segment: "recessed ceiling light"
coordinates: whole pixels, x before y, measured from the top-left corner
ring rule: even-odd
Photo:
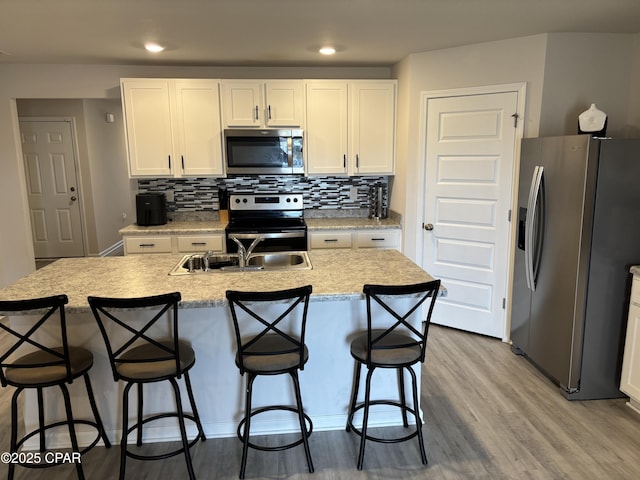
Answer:
[[[145,44],[145,49],[150,52],[153,53],[157,53],[161,52],[166,48],[156,43],[150,42]]]
[[[324,46],[326,47],[322,47],[319,49],[319,53],[323,55],[332,55],[336,53],[336,49],[334,47],[328,46]]]

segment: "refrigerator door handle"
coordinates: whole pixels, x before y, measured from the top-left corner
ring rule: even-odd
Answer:
[[[527,285],[531,291],[535,291],[536,285],[535,286],[534,256],[539,250],[534,243],[535,238],[537,217],[536,213],[537,209],[544,167],[540,166],[536,166],[534,170],[529,194],[528,205],[528,212],[525,225],[526,232],[525,259],[525,266]]]

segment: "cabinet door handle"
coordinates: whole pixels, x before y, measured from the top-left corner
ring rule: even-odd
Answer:
[[[170,172],[171,170],[171,155],[168,155],[168,165]]]
[[[371,241],[383,241],[386,239],[384,238],[371,238]]]
[[[346,168],[347,164],[347,157],[345,153],[343,156],[343,168],[347,169]]]
[[[324,239],[324,242],[328,243],[333,242],[338,242],[338,239]]]
[[[269,104],[268,109],[268,119],[271,120],[272,118],[271,110],[271,106]]]
[[[359,156],[357,153],[355,157],[356,159],[356,168],[359,168]]]
[[[154,247],[155,245],[155,243],[143,243],[139,244],[139,247]]]
[[[256,121],[259,120],[259,108],[257,104],[255,107],[255,119]]]
[[[194,246],[205,246],[206,244],[206,242],[192,242],[191,245]]]

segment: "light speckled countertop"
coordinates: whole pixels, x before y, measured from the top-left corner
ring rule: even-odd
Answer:
[[[377,220],[364,217],[345,217],[341,218],[304,218],[309,231],[316,230],[330,230],[353,229],[377,229],[400,228],[401,224],[398,218],[389,218]]]
[[[172,221],[164,225],[152,226],[139,226],[135,223],[119,230],[121,236],[136,235],[166,235],[177,234],[181,235],[198,234],[216,234],[225,232],[226,223],[218,220],[194,220],[190,221]],[[401,228],[401,223],[398,215],[392,215],[388,218],[377,220],[364,217],[304,217],[309,231],[318,230],[368,229],[378,229]]]
[[[88,312],[87,296],[130,297],[152,295],[174,291],[182,292],[182,308],[213,307],[226,305],[225,291],[229,289],[246,290],[270,290],[290,288],[307,284],[314,286],[311,301],[357,300],[362,298],[362,288],[365,283],[396,284],[407,284],[429,281],[433,278],[404,255],[393,249],[375,249],[309,251],[313,270],[230,272],[214,272],[203,274],[168,276],[169,272],[183,255],[163,254],[131,255],[120,257],[67,258],[59,260],[21,279],[0,291],[0,299],[11,300],[37,297],[65,293],[69,296],[68,312]]]
[[[136,224],[130,225],[119,230],[119,234],[123,236],[132,235],[161,235],[182,234],[186,235],[193,234],[208,234],[225,233],[225,228],[228,222],[221,222],[217,220],[206,221],[200,220],[193,220],[191,221],[172,221],[164,225],[150,226],[140,226]]]

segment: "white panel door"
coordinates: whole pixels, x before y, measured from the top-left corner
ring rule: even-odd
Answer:
[[[84,256],[78,185],[72,135],[70,123],[65,121],[20,121],[21,137],[34,246],[35,258],[52,258]]]
[[[516,139],[513,115],[517,112],[518,92],[507,92],[437,98],[429,98],[427,104],[426,167],[424,217],[425,222],[423,267],[434,276],[441,279],[448,292],[447,296],[439,301],[432,318],[435,323],[482,334],[502,338],[505,332],[506,312],[504,308],[508,279],[508,258],[510,233],[509,212],[511,203]]]

